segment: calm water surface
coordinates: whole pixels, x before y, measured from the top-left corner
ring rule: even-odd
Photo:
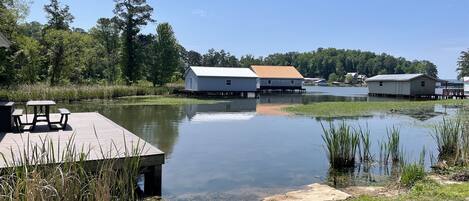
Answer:
[[[366,88],[324,87],[308,87],[306,95],[264,95],[259,99],[237,99],[210,105],[160,106],[127,106],[108,104],[84,103],[67,105],[73,112],[84,111],[98,111],[160,149],[166,153],[166,163],[163,167],[163,196],[171,200],[258,200],[265,196],[283,192],[316,182],[332,181],[329,175],[328,163],[321,138],[322,133],[320,120],[312,117],[272,115],[261,108],[274,104],[294,104],[324,101],[356,101],[379,100],[385,101],[390,99],[369,99]],[[401,141],[407,156],[411,159],[416,158],[424,146],[430,152],[434,152],[435,146],[430,133],[430,126],[441,120],[443,114],[454,114],[458,108],[443,108],[437,106],[428,110],[429,115],[415,114],[400,115],[380,114],[369,117],[359,117],[344,119],[352,125],[368,126],[372,134],[373,152],[376,158],[379,152],[377,144],[379,140],[383,140],[386,135],[386,128],[395,126],[401,129]],[[386,172],[378,167],[372,167],[366,179],[360,179],[362,174],[352,173],[351,184],[371,184],[382,181]]]

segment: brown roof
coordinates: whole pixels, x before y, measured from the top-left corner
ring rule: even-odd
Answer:
[[[260,78],[290,78],[303,79],[303,76],[297,71],[295,67],[291,66],[260,66],[255,65],[251,66],[251,68],[257,75]]]

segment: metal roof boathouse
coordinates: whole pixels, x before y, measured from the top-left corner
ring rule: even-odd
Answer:
[[[206,67],[192,66],[186,71],[185,78],[185,91],[193,94],[216,95],[236,95],[247,96],[249,94],[256,93],[258,86],[258,76],[253,71],[248,68],[219,67]]]
[[[369,91],[369,95],[376,96],[393,96],[416,97],[435,97],[435,93],[436,83],[439,79],[423,74],[387,74],[383,75],[377,75],[373,77],[366,79]]]

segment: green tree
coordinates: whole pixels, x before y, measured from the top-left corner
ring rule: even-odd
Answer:
[[[30,37],[22,35],[17,38],[17,43],[20,49],[16,54],[15,59],[15,64],[19,70],[18,77],[19,81],[22,83],[34,84],[36,82],[42,79],[44,75],[42,71],[41,67],[43,67],[44,57],[42,53],[43,46],[36,40]]]
[[[185,55],[185,62],[186,62],[188,66],[201,66],[203,61],[202,60],[203,58],[201,54],[193,50],[189,50]]]
[[[138,53],[136,49],[137,44],[137,36],[140,31],[140,27],[145,25],[149,22],[155,21],[151,17],[153,8],[147,4],[146,0],[115,0],[116,3],[114,11],[115,15],[114,20],[119,26],[122,31],[123,36],[122,51],[122,56],[121,60],[122,64],[122,71],[127,84],[130,84],[137,81],[139,73],[139,66],[137,58]]]
[[[44,6],[44,10],[46,11],[47,15],[48,22],[46,26],[47,29],[68,30],[70,25],[73,21],[74,17],[73,16],[69,11],[69,7],[70,6],[66,5],[62,8],[58,0],[50,0],[50,4]]]
[[[469,50],[467,51],[461,51],[460,56],[458,60],[458,69],[457,67],[458,75],[458,79],[460,79],[463,77],[469,76]]]
[[[17,75],[17,71],[15,63],[16,57],[21,50],[17,42],[17,38],[19,34],[18,22],[25,18],[28,9],[28,5],[22,1],[18,0],[0,0],[0,33],[6,37],[12,43],[9,48],[0,48],[0,85],[8,85],[12,84],[16,81]]]
[[[262,65],[263,63],[263,59],[262,57],[256,58],[252,55],[248,55],[242,56],[240,60],[240,65],[243,67],[250,67],[252,65]]]
[[[119,59],[119,50],[120,46],[119,41],[119,37],[120,31],[118,27],[111,19],[105,18],[101,18],[97,21],[97,25],[90,30],[90,33],[97,42],[99,46],[97,49],[97,53],[100,59],[97,65],[99,65],[98,69],[103,70],[103,74],[106,80],[111,83],[115,83],[120,76]]]
[[[331,73],[328,77],[328,81],[331,82],[339,81],[339,79],[340,79],[338,75],[334,73]]]
[[[225,51],[225,50],[216,51],[215,49],[209,49],[207,53],[203,55],[202,64],[203,66],[216,67],[214,66],[223,67],[239,67],[239,61],[235,56],[230,53]]]
[[[69,24],[73,22],[73,16],[69,12],[69,8],[66,4],[63,8],[59,3],[58,0],[51,0],[49,4],[44,6],[44,10],[46,11],[48,22],[46,26],[46,32],[44,38],[44,42],[47,49],[50,83],[52,85],[57,85],[60,81],[64,66],[65,54],[64,40],[68,33],[69,28]]]
[[[157,35],[155,51],[156,57],[155,62],[152,66],[151,73],[151,80],[154,85],[162,85],[167,83],[171,81],[172,77],[177,70],[180,60],[179,46],[175,37],[171,26],[167,23],[162,23],[157,26]]]

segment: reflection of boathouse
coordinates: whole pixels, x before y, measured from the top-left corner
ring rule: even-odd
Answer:
[[[185,106],[186,115],[190,121],[213,121],[236,120],[248,120],[255,116],[257,100],[255,99],[238,99],[234,100],[212,104],[207,104],[189,105]]]

